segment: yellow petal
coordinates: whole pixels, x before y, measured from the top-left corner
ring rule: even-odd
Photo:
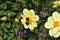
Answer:
[[[49,19],[46,21],[53,22],[53,20],[52,16],[47,18]]]
[[[60,0],[59,2],[59,7],[60,5]]]
[[[54,28],[50,30],[49,31],[50,36],[56,35],[55,34],[58,32],[58,28]]]
[[[35,27],[37,27],[37,23],[36,22],[32,22],[32,26]]]
[[[29,25],[24,24],[24,28],[27,29],[29,28]]]
[[[29,14],[29,13],[28,9],[24,9],[23,12],[23,13],[27,18]]]
[[[59,21],[59,16],[58,12],[53,12],[52,16],[54,20],[55,21]]]
[[[59,1],[55,1],[55,2],[52,3],[54,4],[59,3],[57,2]]]
[[[32,30],[34,30],[34,26],[30,25],[29,24],[29,29]]]
[[[29,10],[29,14],[30,16],[34,16],[35,14],[34,10],[30,9],[32,10]]]
[[[57,38],[58,37],[60,36],[60,32],[56,33],[58,34],[52,35]]]
[[[60,31],[60,26],[58,28]]]
[[[53,23],[54,22],[46,22],[44,26],[46,27],[44,28],[50,29],[54,28]]]
[[[53,8],[57,8],[57,5],[53,5]]]
[[[26,21],[25,19],[21,19],[21,23],[24,25]]]
[[[37,15],[33,16],[33,20],[32,18],[33,21],[38,21],[39,20],[39,16]]]

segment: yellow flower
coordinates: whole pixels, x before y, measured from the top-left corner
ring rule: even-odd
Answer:
[[[17,18],[15,18],[15,22],[19,22],[19,19]]]
[[[35,15],[35,14],[34,10],[30,9],[32,10],[24,9],[23,11],[23,15],[21,15],[22,17],[21,21],[24,26],[25,29],[29,29],[28,28],[31,30],[35,30],[33,29],[37,27],[37,21],[39,20],[39,16]]]
[[[0,19],[2,21],[6,21],[7,19],[7,17],[5,16]]]
[[[53,12],[52,16],[48,17],[48,19],[46,23],[45,24],[45,28],[50,29],[49,32],[50,36],[59,37],[60,35],[60,14],[57,13],[59,12]]]
[[[54,6],[53,4],[53,8],[56,8],[60,6],[60,0],[58,1],[53,2]]]

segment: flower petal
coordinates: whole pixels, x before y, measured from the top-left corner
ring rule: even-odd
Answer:
[[[32,30],[34,30],[34,26],[30,25],[29,24],[29,29]]]
[[[60,26],[58,28],[60,31]]]
[[[38,21],[39,20],[39,16],[37,15],[35,15],[32,20],[34,21]]]
[[[31,15],[35,15],[34,9],[33,11],[32,9],[30,10],[29,11]]]
[[[24,25],[26,21],[25,19],[21,19],[21,23]]]
[[[55,34],[58,32],[58,28],[56,28],[58,27],[54,28],[50,30],[49,31],[50,36],[56,35]]]
[[[32,22],[32,26],[35,27],[37,27],[37,23],[36,22]]]
[[[25,15],[21,15],[22,18],[26,18],[26,16]]]
[[[27,29],[29,28],[29,25],[24,24],[24,28]]]
[[[44,26],[45,26],[45,28],[49,29],[54,28],[53,23],[54,22],[46,22]]]
[[[54,20],[55,21],[59,21],[59,16],[58,12],[53,12],[52,16]]]
[[[48,17],[48,20],[47,21],[53,22],[53,18],[52,17]]]
[[[23,12],[24,15],[27,16],[29,15],[29,13],[28,9],[24,9]]]
[[[54,3],[53,1],[53,4],[57,4],[58,2],[59,1],[55,1]]]
[[[53,8],[57,8],[56,4],[55,6],[54,4]]]
[[[58,34],[52,35],[55,37],[59,37],[60,36],[60,32],[56,33]]]

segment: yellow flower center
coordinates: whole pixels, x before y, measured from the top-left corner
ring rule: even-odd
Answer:
[[[26,24],[31,24],[33,20],[32,19],[32,18],[27,17],[26,20]]]
[[[53,25],[55,26],[53,27],[58,27],[59,26],[59,22],[57,21],[55,21]]]

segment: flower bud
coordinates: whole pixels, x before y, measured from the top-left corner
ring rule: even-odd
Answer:
[[[5,16],[0,19],[2,21],[6,21],[7,19],[7,17]]]
[[[15,22],[19,22],[19,19],[17,18],[15,18]]]

